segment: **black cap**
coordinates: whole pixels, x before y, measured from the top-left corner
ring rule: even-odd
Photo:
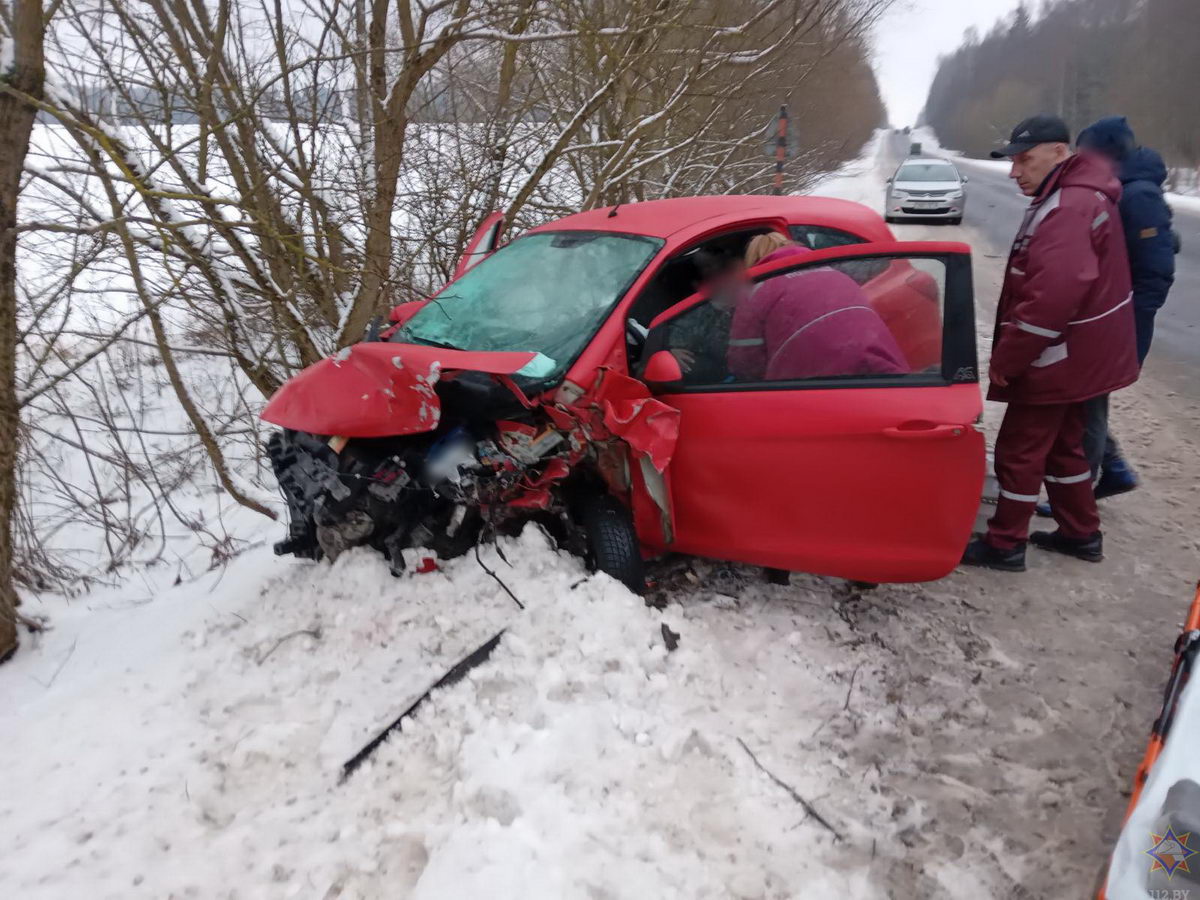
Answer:
[[[1018,155],[1041,143],[1063,143],[1070,144],[1071,139],[1069,130],[1065,122],[1060,117],[1049,115],[1037,115],[1024,120],[1013,129],[1008,144],[1000,149],[991,151],[991,157],[997,159]]]

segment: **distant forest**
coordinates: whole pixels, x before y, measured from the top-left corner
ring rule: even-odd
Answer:
[[[1035,14],[1025,3],[982,38],[973,28],[965,34],[963,46],[940,62],[923,114],[923,123],[931,126],[943,144],[976,155],[994,147],[1021,118],[1041,111],[1061,115],[1076,133],[1102,115],[1127,115],[1141,143],[1158,149],[1173,167],[1200,167],[1200,105],[1196,98],[1200,80],[1200,0],[1046,0]]]

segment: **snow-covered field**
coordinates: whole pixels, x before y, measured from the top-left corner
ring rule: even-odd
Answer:
[[[657,566],[659,610],[552,548],[537,529],[427,574],[392,579],[378,556],[356,551],[332,566],[276,559],[262,546],[195,576],[162,565],[123,585],[75,599],[31,601],[26,612],[50,614],[54,629],[27,641],[0,681],[0,767],[10,775],[0,795],[0,897],[612,898],[951,898],[1084,897],[1111,846],[1195,573],[1200,513],[1188,499],[1200,485],[1200,408],[1144,382],[1117,398],[1114,416],[1148,487],[1105,506],[1110,560],[1099,567],[1033,554],[1027,576],[962,571],[937,584],[862,589],[797,574],[787,586],[767,584],[757,571],[686,559]],[[455,663],[504,628],[490,660],[432,699],[356,773],[339,784],[341,766]],[[857,162],[816,190],[878,206],[890,161],[878,137]],[[975,245],[981,334],[986,334],[1002,266],[979,233],[962,230]],[[943,237],[945,228],[898,226],[902,239]],[[266,526],[259,537],[269,545],[280,526]],[[521,610],[484,564],[526,605]]]

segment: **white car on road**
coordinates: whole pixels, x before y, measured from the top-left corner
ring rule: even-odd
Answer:
[[[940,158],[915,157],[906,159],[888,181],[884,215],[888,223],[905,219],[945,219],[951,224],[960,224],[965,210],[967,177],[962,175],[951,162]]]

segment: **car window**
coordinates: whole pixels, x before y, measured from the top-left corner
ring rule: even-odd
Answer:
[[[667,349],[679,358],[686,386],[695,387],[771,382],[827,382],[831,380],[865,379],[865,383],[902,384],[914,377],[939,376],[942,365],[942,309],[947,279],[946,264],[942,259],[918,257],[870,257],[830,262],[771,276],[746,289],[730,304],[727,297],[703,302],[652,331],[652,349]]]
[[[959,181],[958,171],[950,164],[939,162],[909,162],[901,166],[894,177],[895,182],[936,182]]]
[[[728,365],[728,355],[734,307],[710,297],[677,317],[652,329],[647,340],[646,360],[659,350],[669,350],[679,361],[686,385],[714,385],[730,383],[734,380]]]
[[[799,244],[813,250],[820,250],[849,245],[865,243],[865,239],[850,233],[829,227],[812,225],[793,225],[789,227],[790,237]]]
[[[496,251],[434,297],[392,336],[391,340],[480,351],[517,351],[539,353],[528,375],[547,381],[562,376],[610,311],[664,243],[660,239],[600,232],[543,232],[525,236]]]

